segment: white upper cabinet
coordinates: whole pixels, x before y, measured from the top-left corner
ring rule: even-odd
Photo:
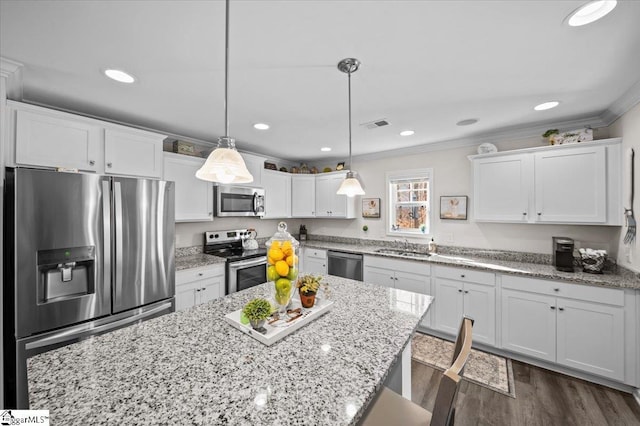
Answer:
[[[473,167],[473,216],[476,221],[576,224],[622,225],[622,190],[621,138],[567,145],[535,148],[499,153],[471,156]]]
[[[282,172],[264,169],[262,173],[262,184],[265,190],[265,213],[264,218],[286,218],[291,217],[291,174]]]
[[[164,180],[175,182],[175,222],[213,221],[213,186],[212,182],[204,181],[195,177],[195,173],[204,163],[206,159],[164,152]]]
[[[139,176],[157,178],[162,178],[163,153],[162,148],[164,136],[134,129],[128,129],[118,128],[117,130],[107,128],[105,131],[105,173],[109,174]]]
[[[344,195],[335,194],[346,176],[346,172],[339,172],[337,173],[329,173],[316,176],[316,217],[349,218],[355,218],[355,203],[356,197],[348,197]]]
[[[570,150],[535,152],[535,207],[536,213],[535,220],[539,222],[606,223],[606,148],[602,146],[591,146]]]
[[[249,172],[251,173],[254,179],[253,182],[246,184],[242,184],[255,187],[263,187],[262,178],[262,174],[264,167],[265,157],[261,157],[253,154],[245,153],[241,153],[241,155]]]
[[[316,195],[316,179],[315,175],[293,174],[292,177],[291,216],[300,218],[309,217],[315,217]]]
[[[147,131],[141,130],[54,110],[15,102],[8,104],[15,113],[15,164],[20,165],[27,165],[56,168],[61,167],[106,174],[161,178],[163,163],[162,145],[166,136]]]
[[[103,157],[101,151],[101,127],[92,123],[80,121],[61,116],[23,111],[16,111],[16,163],[20,165],[29,165],[49,167],[75,168],[85,171],[98,171],[101,165]]]
[[[529,201],[531,182],[531,158],[527,154],[486,158],[480,158],[474,161],[474,215],[476,220],[491,221],[504,221],[527,222],[528,218]]]

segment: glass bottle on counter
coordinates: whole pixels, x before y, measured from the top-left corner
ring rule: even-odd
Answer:
[[[274,299],[280,313],[284,315],[296,288],[295,281],[298,275],[298,259],[299,243],[287,230],[287,224],[284,222],[280,222],[277,228],[277,232],[266,242],[267,254],[267,272],[266,270],[267,281],[273,283],[273,289]]]

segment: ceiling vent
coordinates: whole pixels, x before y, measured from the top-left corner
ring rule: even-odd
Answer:
[[[360,126],[362,126],[368,129],[375,129],[380,127],[387,126],[390,124],[386,119],[379,119],[369,122],[365,123],[361,123]]]

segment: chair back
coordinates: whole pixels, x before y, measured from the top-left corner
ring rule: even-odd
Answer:
[[[460,376],[468,358],[471,349],[472,341],[472,335],[473,319],[464,316],[462,321],[454,349],[454,354],[451,366],[444,373],[438,388],[430,425],[435,426],[447,426],[453,424],[454,412],[454,403],[457,392]]]

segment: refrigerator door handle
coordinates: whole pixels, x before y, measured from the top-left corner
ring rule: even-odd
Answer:
[[[111,221],[111,195],[110,180],[104,180],[102,183],[103,218],[103,236],[104,240],[103,265],[103,276],[104,282],[110,286],[111,278]],[[110,295],[104,295],[104,297],[110,297]]]
[[[123,265],[123,233],[122,192],[121,183],[114,180],[114,205],[115,221],[114,225],[115,255],[115,281],[114,285],[115,293],[113,302],[116,303],[117,299],[116,295],[120,294],[122,287]]]

